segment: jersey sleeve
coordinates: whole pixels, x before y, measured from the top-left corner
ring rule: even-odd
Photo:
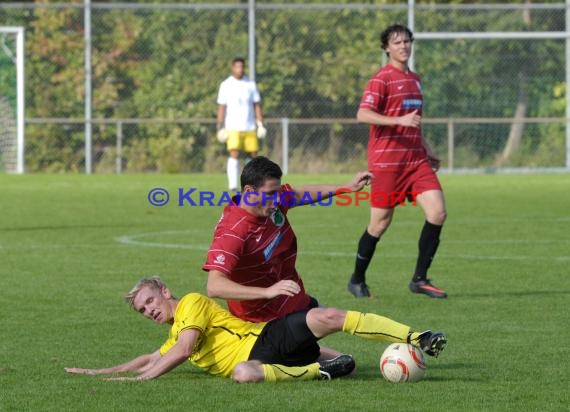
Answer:
[[[191,293],[180,300],[176,310],[173,326],[171,328],[168,338],[160,348],[160,353],[163,357],[176,343],[180,334],[184,331],[190,329],[196,329],[203,333],[206,329],[210,321],[210,311],[208,306],[208,302],[204,296],[196,293]]]
[[[386,82],[382,79],[375,76],[370,79],[365,89],[359,105],[359,109],[367,109],[372,110],[376,112],[381,112],[381,109],[384,105],[385,98],[387,87]]]
[[[242,253],[244,245],[244,239],[236,233],[226,229],[220,229],[215,231],[214,239],[207,253],[206,260],[202,268],[204,271],[217,270],[229,276],[237,264]]]
[[[222,82],[220,85],[217,97],[217,104],[220,105],[227,105],[227,94],[225,84],[225,82]]]

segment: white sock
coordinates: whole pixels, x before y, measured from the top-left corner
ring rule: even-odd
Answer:
[[[230,190],[237,190],[238,188],[239,163],[239,159],[229,157],[227,163],[227,172],[229,187]]]

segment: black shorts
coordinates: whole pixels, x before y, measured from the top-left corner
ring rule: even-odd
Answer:
[[[310,301],[308,306],[307,309],[310,309],[319,307],[319,302],[313,297],[309,295]]]
[[[257,360],[263,363],[270,364],[279,364],[287,366],[303,366],[317,361],[320,354],[320,348],[317,342],[318,340],[309,329],[306,322],[307,309],[287,315],[283,318],[273,320],[267,323],[250,352],[249,360]]]

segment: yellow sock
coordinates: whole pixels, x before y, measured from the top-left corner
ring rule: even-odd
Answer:
[[[419,347],[420,343],[418,340],[418,338],[420,334],[420,332],[410,332],[409,334],[408,343],[409,343],[415,346]]]
[[[353,311],[347,311],[347,313],[342,330],[347,333],[368,339],[381,341],[398,342],[407,342],[408,336],[410,332],[410,327],[382,316],[370,313],[364,313]]]
[[[275,382],[287,380],[312,380],[320,378],[319,370],[320,366],[318,363],[315,363],[304,366],[295,366],[291,367],[277,364],[263,364],[262,366],[266,382]]]

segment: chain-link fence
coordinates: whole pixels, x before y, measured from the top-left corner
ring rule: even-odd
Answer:
[[[19,49],[17,40],[18,32],[11,29],[3,29],[0,25],[0,171],[5,171],[9,173],[15,173],[19,172],[23,169],[22,164],[18,165],[18,138],[21,137],[18,133],[18,128],[24,126],[18,123],[18,77],[16,61],[17,51]],[[20,54],[22,50],[20,46]]]
[[[89,10],[90,32],[86,37],[86,12],[82,4],[52,3],[0,3],[0,24],[26,27],[26,171],[85,171],[86,74],[90,74],[90,111],[92,134],[90,149],[94,173],[155,171],[164,172],[218,172],[224,169],[225,149],[214,140],[217,86],[228,74],[233,56],[256,57],[253,63],[269,132],[261,152],[287,165],[289,172],[351,172],[366,167],[367,127],[354,121],[362,91],[369,77],[386,61],[379,47],[379,31],[396,21],[410,25],[415,31],[414,68],[423,78],[424,134],[442,158],[444,168],[567,168],[566,93],[567,60],[566,5],[561,3],[490,5],[439,5],[417,2],[411,10],[403,4],[316,4],[257,2],[253,8],[240,2],[222,4],[200,3],[92,3]],[[90,62],[86,71],[86,43]],[[254,30],[248,31],[254,16]]]

